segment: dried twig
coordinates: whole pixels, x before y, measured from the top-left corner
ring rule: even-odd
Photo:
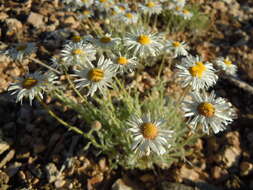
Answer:
[[[223,75],[222,78],[229,80],[229,81],[238,87],[248,92],[253,95],[253,86],[243,81],[236,77],[229,75]]]

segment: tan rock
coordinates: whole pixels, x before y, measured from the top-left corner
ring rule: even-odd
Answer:
[[[228,9],[224,2],[220,1],[219,1],[212,3],[213,7],[214,8],[220,10],[222,12],[226,12]]]
[[[189,168],[185,165],[183,165],[180,170],[180,174],[179,174],[182,179],[185,180],[198,181],[200,176],[199,176],[198,172],[197,172],[193,169]]]
[[[229,132],[224,136],[226,137],[229,144],[234,146],[236,147],[240,147],[240,136],[238,131],[232,131],[234,132]]]
[[[228,147],[228,149],[227,147],[223,153],[222,158],[223,156],[223,161],[226,166],[227,167],[231,167],[233,165],[238,165],[238,161],[240,157],[241,153],[241,149],[240,148],[232,147]]]
[[[146,183],[147,182],[151,182],[155,180],[154,175],[149,174],[145,174],[141,176],[140,179],[141,181]]]
[[[2,21],[7,19],[8,18],[8,14],[4,13],[5,12],[0,12],[0,20],[2,20]]]
[[[0,142],[0,154],[1,154],[10,148],[9,144],[5,141],[1,141],[3,142]]]
[[[64,24],[69,25],[73,28],[74,28],[78,27],[79,23],[77,22],[73,16],[70,16],[65,19],[64,20]]]
[[[7,163],[12,160],[15,154],[15,150],[10,150],[12,151],[9,151],[7,155],[1,160],[0,164],[0,168],[1,168],[7,164],[5,163]]]
[[[22,23],[16,19],[12,18],[10,18],[6,20],[7,28],[7,33],[6,31],[7,36],[14,36],[15,33],[18,37],[21,34],[22,30]]]
[[[112,190],[133,190],[136,189],[126,184],[122,179],[118,179],[112,186]]]
[[[253,165],[253,164],[249,162],[243,161],[245,162],[241,162],[240,167],[240,174],[243,176],[248,175],[251,171],[252,173]]]
[[[43,17],[44,19],[43,15],[37,13],[31,12],[28,17],[27,22],[34,26],[36,28],[38,28],[44,26]]]
[[[227,174],[228,176],[228,174],[227,170],[225,170],[217,166],[214,166],[211,170],[211,175],[213,179],[217,179],[224,178]]]
[[[54,184],[56,188],[60,188],[64,186],[66,182],[66,181],[62,179],[59,179],[55,181]]]

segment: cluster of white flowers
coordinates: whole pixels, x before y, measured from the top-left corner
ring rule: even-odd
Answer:
[[[194,13],[190,12],[190,10],[186,8],[186,0],[172,0],[172,1],[169,5],[169,9],[173,10],[173,12],[174,14],[182,17],[187,20],[192,18],[193,14]]]
[[[183,108],[182,108],[185,113],[185,117],[190,117],[189,124],[194,130],[198,126],[202,127],[203,132],[209,134],[211,129],[213,133],[217,133],[226,129],[225,126],[232,122],[232,121],[235,116],[235,110],[233,109],[231,104],[222,98],[215,98],[214,90],[209,96],[206,90],[215,85],[218,79],[218,75],[216,73],[224,70],[227,74],[231,74],[232,61],[229,64],[223,63],[229,59],[218,58],[216,62],[218,71],[216,70],[212,63],[208,62],[204,62],[201,58],[197,56],[188,55],[182,59],[181,63],[176,65],[177,70],[178,68],[177,76],[181,81],[182,87],[191,89],[191,99],[183,101]],[[231,65],[226,67],[225,69],[225,65]],[[235,64],[232,66],[236,68]],[[235,74],[235,72],[232,73]]]
[[[66,73],[74,71],[71,75],[74,79],[75,88],[79,90],[88,88],[86,96],[93,96],[97,93],[101,93],[105,97],[107,94],[108,88],[112,88],[115,77],[126,73],[132,73],[141,64],[148,64],[150,57],[155,57],[158,61],[164,55],[179,59],[181,63],[176,65],[177,72],[177,76],[181,81],[182,87],[186,89],[191,89],[191,93],[192,99],[183,101],[182,109],[185,113],[185,117],[189,118],[189,124],[194,129],[200,125],[205,133],[213,132],[216,133],[225,129],[228,124],[232,122],[234,115],[234,111],[231,104],[222,98],[215,98],[214,91],[209,95],[205,92],[216,83],[218,79],[217,71],[228,74],[235,75],[236,67],[229,58],[219,58],[215,61],[216,65],[208,62],[197,56],[192,56],[189,52],[189,47],[186,42],[182,41],[168,39],[160,32],[152,32],[151,27],[139,26],[135,25],[141,17],[140,15],[148,16],[160,14],[163,10],[163,6],[167,5],[168,1],[161,1],[148,0],[142,3],[138,3],[136,8],[141,14],[133,11],[127,3],[116,3],[111,0],[62,0],[68,7],[75,10],[81,10],[80,19],[89,19],[94,14],[94,10],[104,11],[113,20],[121,22],[127,26],[132,25],[131,29],[123,34],[106,33],[102,34],[82,36],[75,35],[69,40],[67,40],[60,53],[52,59],[52,68]],[[141,115],[134,115],[128,120],[129,130],[133,136],[132,150],[147,154],[154,153],[161,155],[167,152],[170,147],[169,140],[173,135],[173,128],[165,126],[167,122],[162,118],[157,118],[148,112]],[[36,96],[43,98],[43,93],[47,90],[50,85],[55,84],[58,77],[48,73],[34,72],[36,73],[26,75],[15,83],[11,84],[9,90],[13,91],[13,94],[17,94],[17,101],[22,102],[23,98],[28,97],[31,103]],[[36,50],[36,45],[32,43],[28,43],[24,45],[18,45],[3,52],[16,60],[22,61],[23,57],[28,55]],[[174,0],[169,4],[169,8],[175,10],[175,14],[182,16],[185,19],[189,19],[194,15],[185,8],[186,0]]]

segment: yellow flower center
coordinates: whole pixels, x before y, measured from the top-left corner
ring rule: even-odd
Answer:
[[[205,65],[201,62],[197,62],[195,63],[196,65],[189,68],[189,70],[190,74],[194,77],[198,77],[201,78],[203,74],[203,73],[206,69]]]
[[[123,57],[119,57],[117,60],[117,63],[121,65],[124,65],[128,63],[128,62],[127,58]]]
[[[147,7],[152,8],[156,5],[155,4],[154,2],[148,2],[146,5]]]
[[[74,42],[77,43],[81,41],[81,37],[79,36],[74,36],[70,39]]]
[[[102,3],[104,3],[108,0],[98,0]]]
[[[180,11],[181,9],[181,7],[177,6],[175,8],[176,11]]]
[[[83,15],[89,15],[91,12],[87,10],[85,10],[81,13],[83,13]]]
[[[27,45],[25,44],[21,45],[20,45],[16,47],[16,50],[20,51],[24,51],[27,47]]]
[[[22,87],[28,89],[29,89],[36,85],[38,81],[36,79],[32,78],[29,78],[25,79],[22,83]]]
[[[83,4],[84,3],[88,2],[88,0],[82,0]]]
[[[89,80],[93,82],[97,82],[101,81],[104,77],[104,71],[100,69],[96,68],[91,69],[88,73],[88,76]]]
[[[186,9],[184,9],[182,10],[183,14],[189,14],[190,12]]]
[[[84,51],[81,49],[76,49],[72,51],[72,54],[75,55],[80,55],[84,54]]]
[[[110,43],[111,42],[111,38],[109,37],[101,37],[100,40],[100,42],[105,43]]]
[[[140,126],[141,132],[144,138],[151,140],[155,139],[156,138],[158,134],[158,130],[157,125],[156,127],[153,123],[147,122],[145,123],[144,123]]]
[[[232,64],[232,63],[227,57],[224,61],[224,62],[227,66],[231,66]]]
[[[112,10],[111,13],[113,15],[117,15],[118,13],[114,10]]]
[[[143,45],[147,45],[151,43],[151,38],[150,40],[149,36],[145,35],[140,35],[138,38],[138,42]]]
[[[134,17],[133,16],[131,13],[126,13],[125,16],[130,19]]]
[[[172,43],[173,47],[178,47],[182,44],[180,42],[176,41],[175,41]]]
[[[119,6],[119,8],[121,11],[125,11],[126,10],[125,7],[121,6]]]
[[[206,117],[213,117],[215,112],[215,107],[210,103],[206,102],[202,102],[202,103],[198,105],[197,109],[199,113],[200,114]]]

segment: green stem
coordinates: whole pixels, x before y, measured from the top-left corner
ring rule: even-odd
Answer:
[[[35,61],[34,62],[43,66],[50,70],[51,70],[56,73],[60,75],[62,73],[60,72],[59,71],[44,63],[39,60],[34,58],[30,58],[31,61]]]
[[[73,83],[70,78],[68,72],[67,74],[67,70],[65,66],[64,69],[64,73],[67,78],[68,82],[73,90],[74,90],[77,95],[81,98],[82,102],[86,102],[87,104],[87,99],[83,97],[79,91],[78,91]]]
[[[153,30],[157,28],[157,18],[158,18],[157,14],[155,14],[154,19]]]
[[[92,134],[91,132],[87,134],[86,134],[81,130],[75,126],[72,125],[66,122],[54,113],[47,104],[45,104],[41,98],[37,96],[38,97],[36,97],[39,102],[40,102],[50,115],[54,118],[60,123],[64,126],[69,130],[74,132],[84,137],[85,138],[90,140],[93,145],[97,148],[101,148],[101,145],[98,144],[91,135]]]
[[[157,78],[160,79],[161,74],[164,67],[165,60],[166,54],[163,54],[162,60],[160,65]]]
[[[178,104],[176,105],[180,106],[185,97],[189,92],[191,90],[191,86],[189,84],[188,86],[184,88],[183,93],[179,98],[178,100]]]

